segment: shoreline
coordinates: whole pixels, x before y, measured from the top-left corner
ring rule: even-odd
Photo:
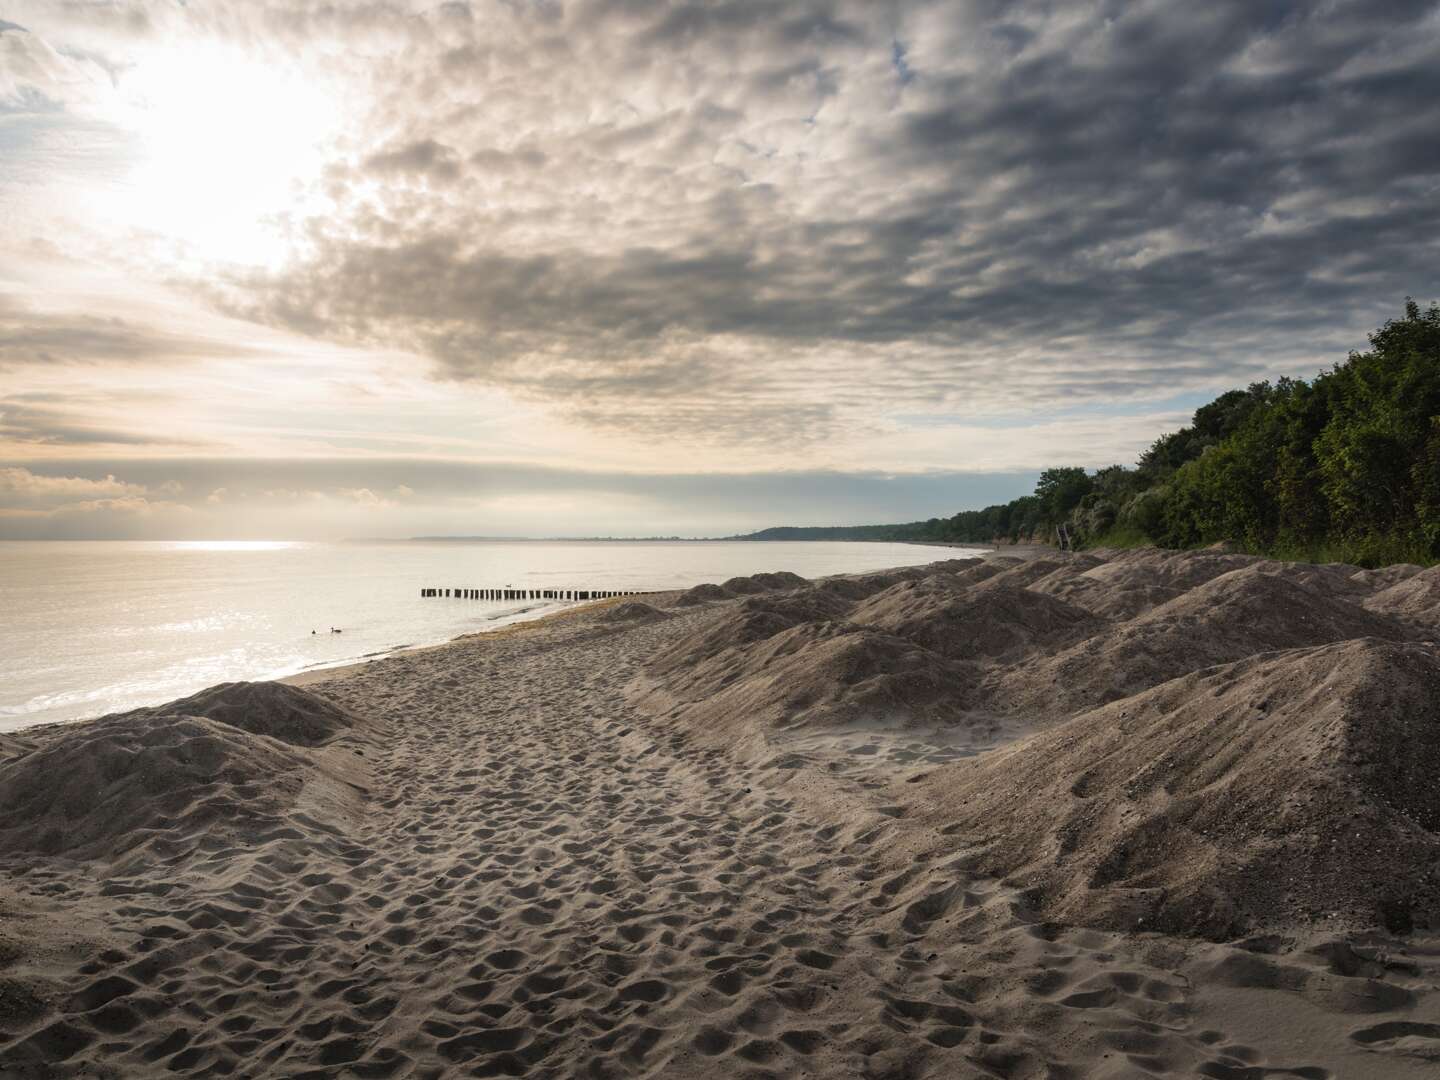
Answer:
[[[575,602],[562,609],[545,613],[529,619],[518,619],[491,630],[474,631],[452,637],[444,641],[427,644],[401,646],[370,656],[330,666],[311,669],[270,680],[283,684],[298,687],[310,686],[349,676],[377,661],[400,656],[447,649],[459,643],[480,639],[502,639],[601,609],[615,606],[633,599],[629,597],[616,597],[603,600]]]
[[[111,563],[111,555],[67,556],[57,550],[34,552],[11,568],[21,576],[14,630],[20,635],[4,679],[0,731],[90,719],[115,711],[153,706],[223,680],[280,678],[367,662],[400,649],[444,643],[460,635],[545,616],[555,609],[548,600],[465,604],[413,600],[417,586],[476,575],[549,587],[579,576],[611,575],[617,587],[653,589],[746,573],[762,565],[809,560],[814,573],[930,559],[916,547],[875,545],[727,546],[720,553],[622,551],[549,553],[521,548],[505,554],[435,552],[395,556],[390,549],[357,555],[324,545],[297,545],[295,551],[155,555],[148,548],[170,550],[173,545],[120,542],[114,560],[115,588],[103,587],[98,595],[86,574]],[[46,558],[60,568],[58,589],[36,588]],[[336,581],[326,576],[337,566],[366,571]],[[239,576],[262,575],[256,588],[234,586]],[[204,573],[192,584],[184,578],[197,559]],[[344,635],[325,635],[327,625],[345,628]]]

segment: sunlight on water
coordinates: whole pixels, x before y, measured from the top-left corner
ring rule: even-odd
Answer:
[[[342,663],[407,645],[432,644],[546,613],[564,605],[546,601],[511,603],[419,598],[422,587],[486,587],[666,590],[768,570],[790,570],[808,577],[928,562],[965,552],[901,544],[704,542],[538,542],[321,544],[279,541],[217,541],[209,542],[0,542],[0,731],[171,701],[218,682],[275,677]]]
[[[237,551],[254,552],[286,550],[306,546],[303,542],[295,541],[249,540],[210,540],[208,541],[169,541],[159,542],[158,546],[168,550],[189,551]]]

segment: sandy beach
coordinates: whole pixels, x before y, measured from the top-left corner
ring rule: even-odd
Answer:
[[[778,572],[624,602],[280,683],[230,684],[160,708],[0,736],[0,1077],[967,1077],[1012,1080],[1434,1078],[1440,1071],[1440,569],[1311,566],[1214,553],[1002,550],[984,558],[812,582]]]

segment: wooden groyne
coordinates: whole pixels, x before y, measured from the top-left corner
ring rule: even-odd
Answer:
[[[628,596],[650,595],[647,591],[626,590],[569,589],[443,587],[439,588],[422,588],[419,595],[423,598],[437,597],[497,601],[553,600],[568,601],[586,601]]]

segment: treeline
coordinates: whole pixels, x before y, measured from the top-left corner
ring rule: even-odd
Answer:
[[[1156,440],[1133,467],[1115,465],[1093,471],[1075,466],[1044,471],[1033,493],[1005,504],[905,525],[766,530],[755,539],[855,539],[972,542],[1056,541],[1063,533],[1080,546],[1152,544],[1180,549],[1226,541],[1252,552],[1292,558],[1342,559],[1367,565],[1440,559],[1440,305],[1424,310],[1408,299],[1404,318],[1390,321],[1370,337],[1371,347],[1309,381],[1284,378],[1229,392],[1197,410],[1190,425]]]

